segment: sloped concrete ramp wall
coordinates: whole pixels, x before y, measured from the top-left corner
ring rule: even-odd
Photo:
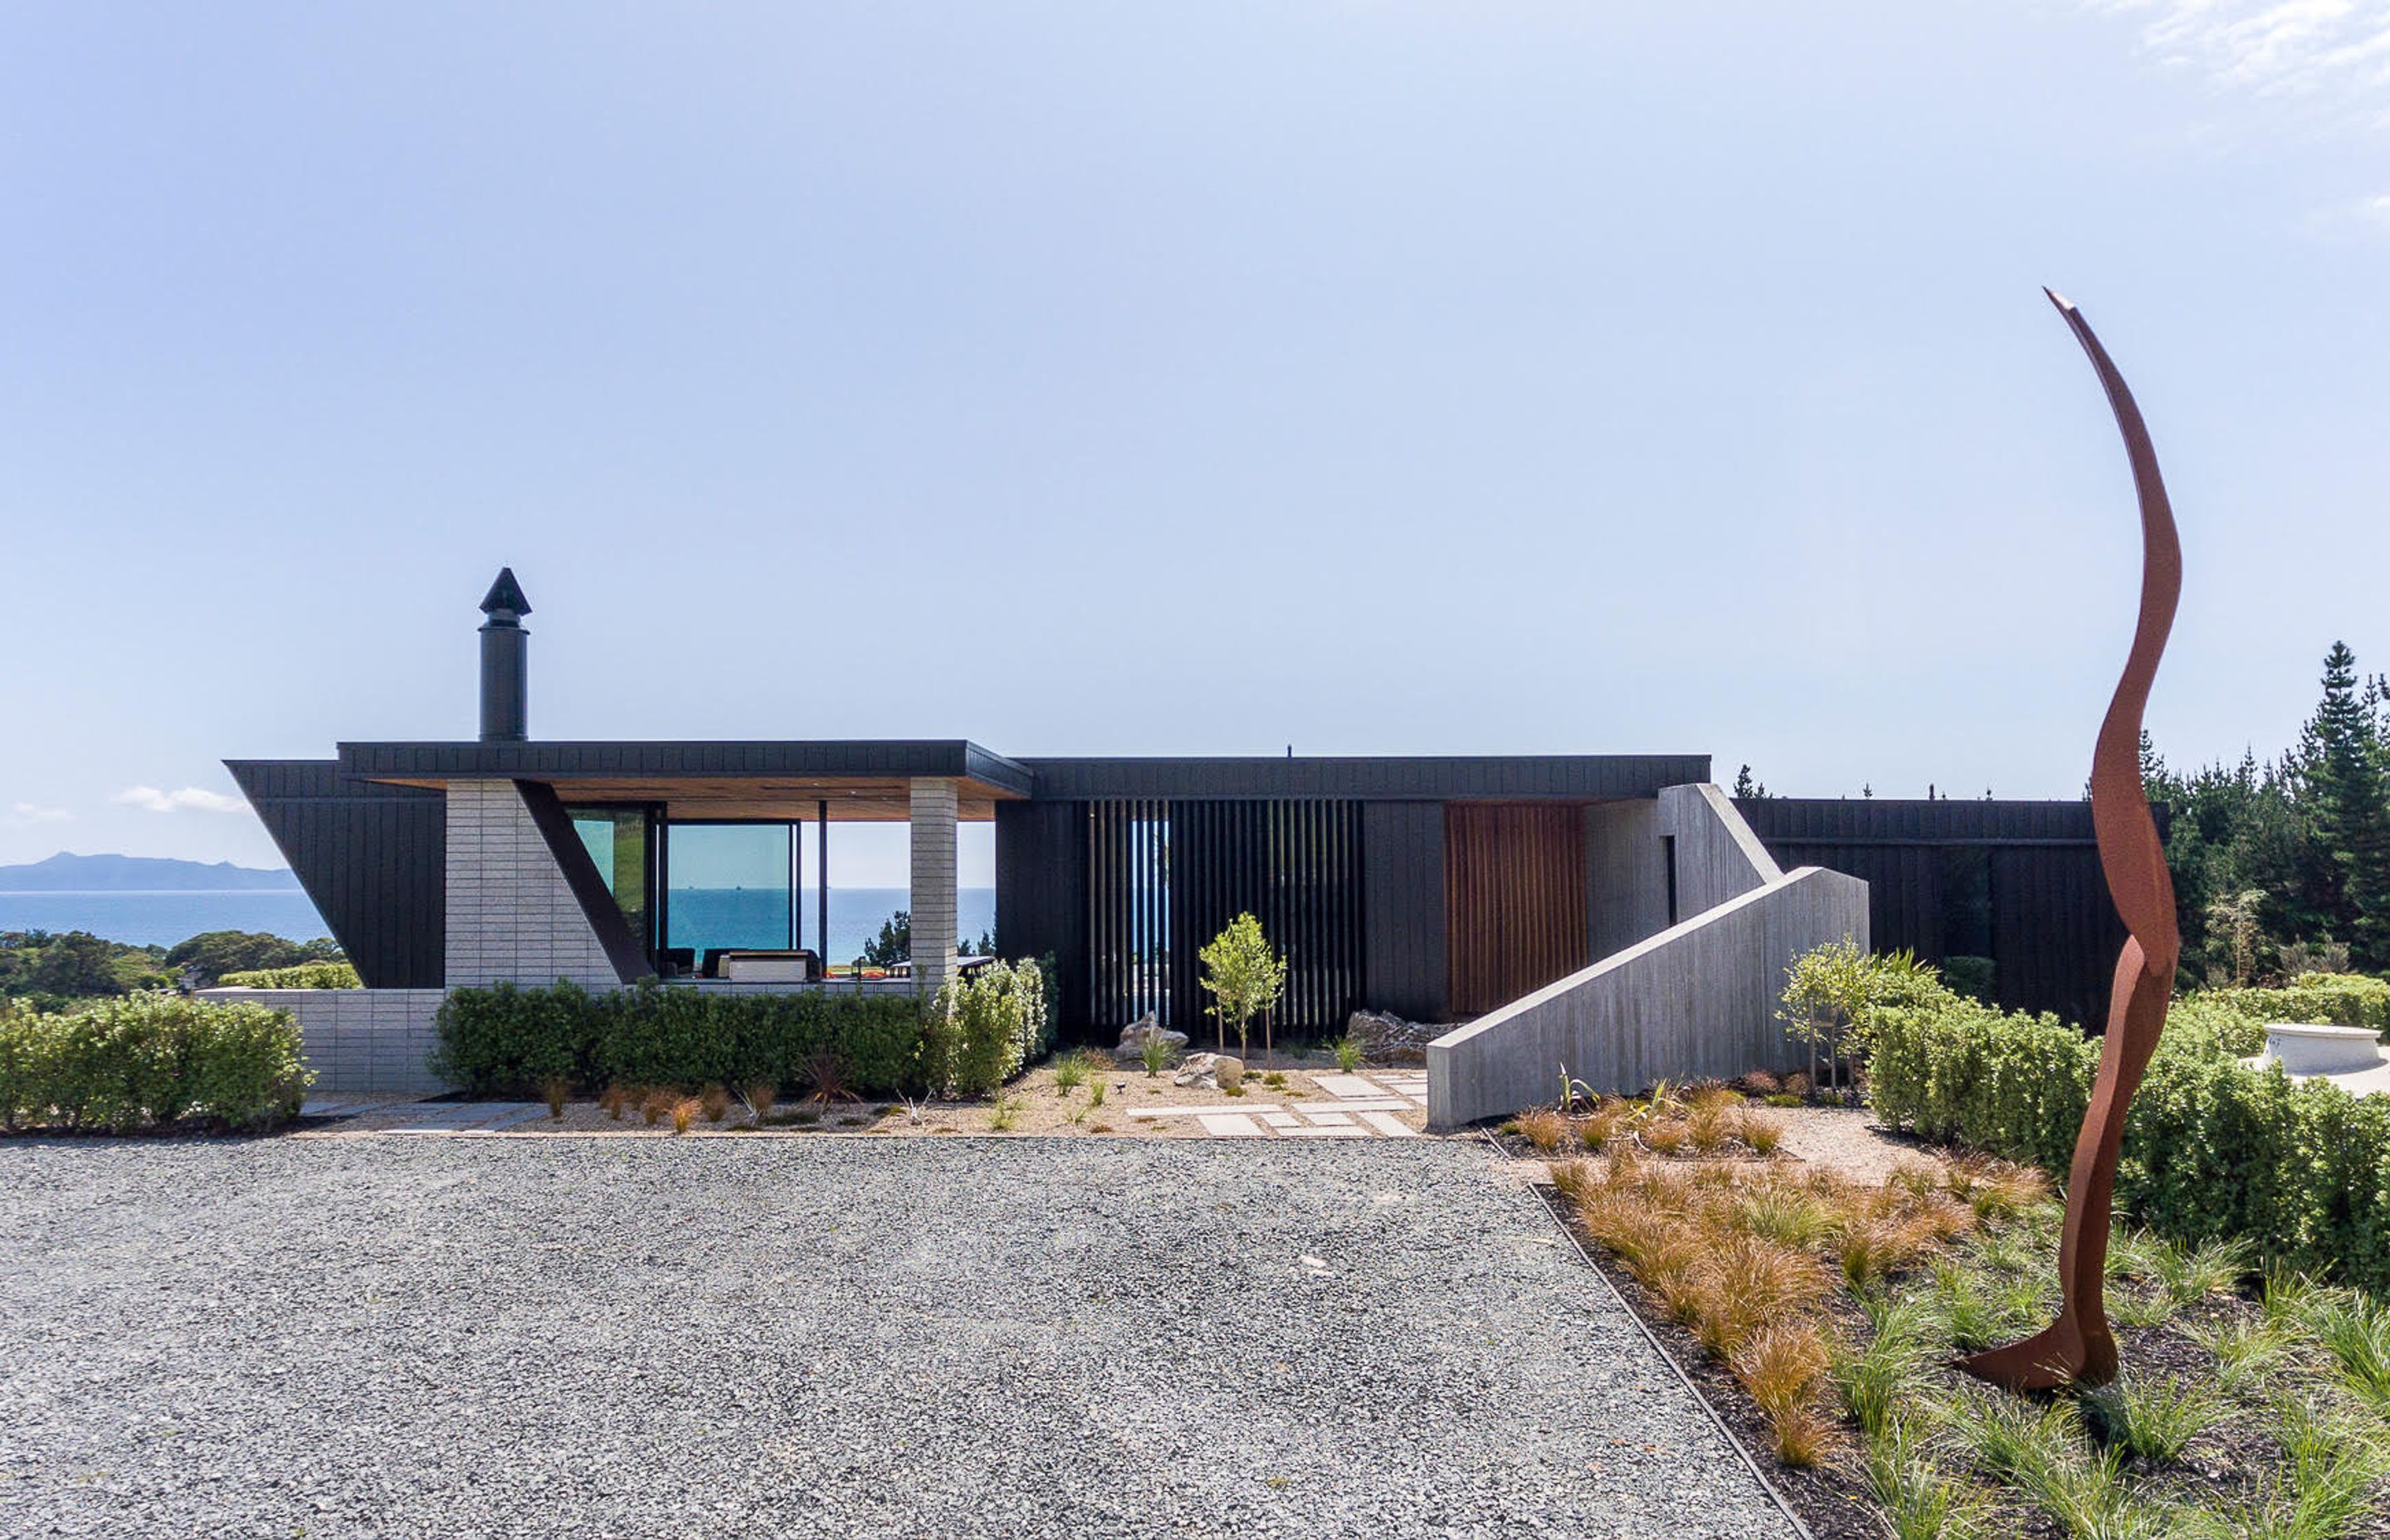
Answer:
[[[1557,1099],[1561,1071],[1598,1092],[1635,1093],[1663,1079],[1728,1078],[1758,1068],[1787,1068],[1803,1058],[1777,1017],[1785,967],[1800,952],[1849,936],[1864,947],[1869,942],[1868,889],[1863,881],[1820,867],[1804,867],[1765,882],[1435,1041],[1428,1050],[1430,1125],[1446,1130]]]

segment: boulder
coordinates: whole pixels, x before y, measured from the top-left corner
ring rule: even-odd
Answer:
[[[1124,1029],[1114,1052],[1115,1059],[1123,1063],[1141,1063],[1147,1041],[1159,1041],[1175,1055],[1184,1050],[1189,1041],[1187,1034],[1161,1027],[1154,1014],[1150,1012]]]
[[[1244,1068],[1242,1061],[1235,1057],[1206,1052],[1193,1055],[1185,1060],[1175,1078],[1175,1084],[1185,1087],[1232,1089],[1240,1084]]]
[[[1452,1026],[1412,1022],[1390,1012],[1355,1010],[1348,1019],[1346,1035],[1360,1046],[1364,1058],[1370,1062],[1388,1065],[1425,1063],[1425,1048],[1432,1042],[1452,1030]]]

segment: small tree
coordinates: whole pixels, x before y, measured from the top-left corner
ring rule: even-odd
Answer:
[[[1866,1010],[1872,991],[1873,972],[1869,956],[1849,936],[1802,954],[1787,969],[1781,1016],[1809,1048],[1812,1084],[1818,1084],[1818,1059],[1824,1057],[1827,1084],[1840,1088],[1839,1069],[1848,1031]]]
[[[2257,943],[2262,935],[2258,911],[2265,896],[2262,891],[2249,890],[2228,896],[2220,896],[2211,901],[2205,916],[2211,938],[2222,943],[2230,969],[2230,982],[2235,988],[2249,985],[2255,972]]]
[[[878,936],[867,943],[857,964],[885,969],[910,957],[910,911],[899,910],[881,925]]]
[[[1201,985],[1214,999],[1207,1010],[1218,1022],[1220,1050],[1225,1052],[1227,1029],[1232,1020],[1239,1034],[1240,1055],[1244,1050],[1252,1016],[1272,1010],[1283,991],[1287,964],[1269,943],[1255,917],[1241,912],[1215,939],[1198,952],[1202,969]]]

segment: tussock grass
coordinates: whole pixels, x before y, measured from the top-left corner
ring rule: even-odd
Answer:
[[[672,1103],[669,1113],[675,1135],[686,1135],[703,1109],[702,1103],[697,1097],[680,1097]]]
[[[670,1114],[677,1099],[671,1090],[651,1088],[642,1092],[640,1101],[640,1111],[647,1126],[653,1127]]]
[[[1510,1125],[1539,1152],[1548,1155],[1558,1153],[1577,1143],[1575,1124],[1565,1115],[1554,1108],[1537,1108],[1520,1113]]]
[[[598,1100],[610,1120],[620,1121],[633,1099],[630,1092],[620,1084],[609,1084]]]
[[[560,1122],[572,1090],[572,1081],[562,1076],[548,1076],[540,1083],[540,1090],[552,1120]]]
[[[740,1098],[756,1123],[761,1125],[769,1119],[777,1100],[778,1088],[773,1082],[760,1080],[749,1084],[741,1088]]]
[[[716,1123],[724,1122],[727,1115],[730,1098],[726,1089],[718,1084],[706,1086],[698,1096],[700,1107],[707,1121]]]
[[[2168,1378],[2146,1383],[2127,1377],[2109,1386],[2081,1392],[2078,1398],[2088,1431],[2102,1444],[2145,1461],[2178,1460],[2189,1443],[2221,1420],[2227,1410],[2225,1403],[2211,1388]]]

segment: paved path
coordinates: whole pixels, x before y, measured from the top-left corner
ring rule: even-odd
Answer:
[[[1507,1167],[1476,1142],[1410,1140],[1371,1146],[1138,1140],[0,1140],[0,1535],[1787,1535],[1790,1526]]]
[[[1211,1104],[1128,1109],[1124,1116],[1137,1120],[1190,1119],[1213,1137],[1265,1138],[1269,1137],[1351,1138],[1415,1137],[1419,1131],[1404,1122],[1401,1114],[1427,1108],[1427,1090],[1425,1071],[1371,1071],[1374,1079],[1359,1074],[1320,1074],[1314,1079],[1330,1100],[1282,1103],[1275,1099],[1259,1075],[1246,1077],[1247,1098]]]

